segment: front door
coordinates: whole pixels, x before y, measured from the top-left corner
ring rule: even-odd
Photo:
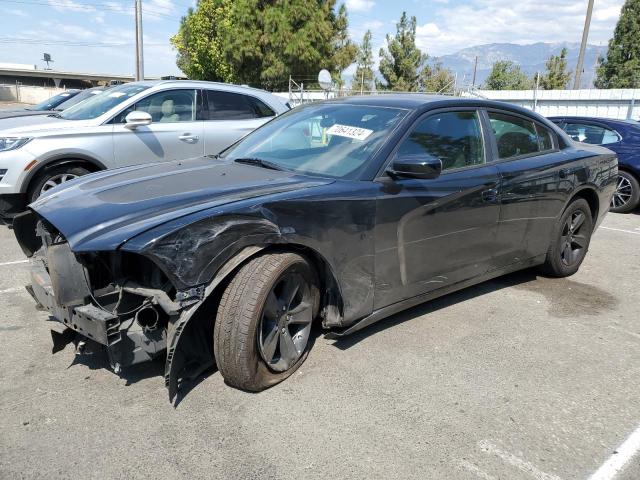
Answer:
[[[499,183],[498,169],[487,162],[486,144],[479,112],[472,110],[435,112],[418,121],[407,137],[401,142],[393,156],[427,154],[440,158],[443,165],[443,173],[436,179],[387,178],[380,181],[380,191],[377,203],[375,270],[376,279],[375,296],[375,309],[484,274],[490,269],[499,213],[498,197]]]
[[[201,113],[199,91],[192,89],[181,89],[162,91],[148,96],[127,109],[115,118],[113,126],[113,140],[115,161],[118,166],[192,158],[204,155],[203,124]],[[132,130],[125,127],[125,116],[133,110],[149,112],[153,120],[150,125],[138,127]]]

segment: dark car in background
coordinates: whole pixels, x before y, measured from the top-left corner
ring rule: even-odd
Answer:
[[[626,213],[635,209],[640,203],[640,122],[632,120],[622,120],[588,117],[550,117],[550,120],[557,124],[574,140],[588,144],[601,145],[615,152],[618,157],[619,174],[616,191],[612,199],[611,211],[618,213]]]
[[[78,346],[104,348],[114,371],[158,357],[166,358],[165,379],[172,399],[181,379],[191,378],[215,363],[229,385],[256,392],[283,381],[303,363],[312,344],[311,325],[317,319],[332,337],[344,336],[411,306],[516,270],[541,265],[550,276],[563,277],[576,273],[588,250],[591,235],[606,214],[617,180],[616,155],[605,148],[573,142],[553,123],[523,108],[491,101],[418,95],[386,95],[342,99],[298,107],[270,121],[219,155],[121,168],[84,176],[47,192],[14,221],[15,234],[32,264],[30,291],[40,308],[49,312],[62,330],[54,335],[56,350],[75,337]]]
[[[5,121],[4,120],[18,117],[37,116],[49,115],[66,109],[84,100],[102,92],[109,87],[96,87],[83,90],[67,90],[44,101],[36,105],[20,109],[0,110],[0,129],[7,128],[11,128],[17,125],[15,122]]]

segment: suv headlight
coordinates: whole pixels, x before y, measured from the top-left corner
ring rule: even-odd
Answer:
[[[0,137],[0,152],[18,149],[31,140],[31,137]]]

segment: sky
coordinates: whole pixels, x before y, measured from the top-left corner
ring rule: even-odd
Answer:
[[[452,53],[466,47],[489,43],[580,42],[588,1],[549,0],[344,0],[349,14],[350,34],[358,44],[368,28],[372,31],[375,55],[385,43],[385,35],[394,33],[396,24],[403,11],[417,18],[417,45],[432,57]],[[119,74],[132,74],[135,68],[134,21],[133,0],[0,0],[0,62],[31,64],[44,69],[43,52],[50,53],[54,61],[52,69],[68,71]],[[142,0],[145,66],[146,76],[179,75],[169,38],[177,32],[181,16],[194,4],[193,0]],[[611,36],[624,0],[596,0],[588,43],[604,46]]]

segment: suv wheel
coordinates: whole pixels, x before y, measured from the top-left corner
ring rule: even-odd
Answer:
[[[225,290],[219,305],[214,331],[214,350],[217,365],[226,382],[230,385],[247,391],[261,391],[286,379],[305,361],[311,345],[311,327],[319,308],[319,293],[317,276],[310,264],[302,256],[292,253],[274,253],[260,256],[250,261],[238,271]]]
[[[611,201],[610,211],[616,213],[626,213],[631,211],[637,206],[640,201],[640,186],[638,180],[628,172],[620,170],[618,173],[618,178],[616,190]]]
[[[68,181],[87,174],[90,173],[87,169],[77,166],[65,166],[63,165],[46,170],[35,179],[30,187],[28,195],[28,199],[30,203],[34,201],[44,193],[51,189]]]
[[[556,226],[543,268],[548,275],[556,277],[564,277],[572,275],[578,270],[587,253],[593,228],[593,222],[590,207],[585,199],[575,199],[566,209]]]

